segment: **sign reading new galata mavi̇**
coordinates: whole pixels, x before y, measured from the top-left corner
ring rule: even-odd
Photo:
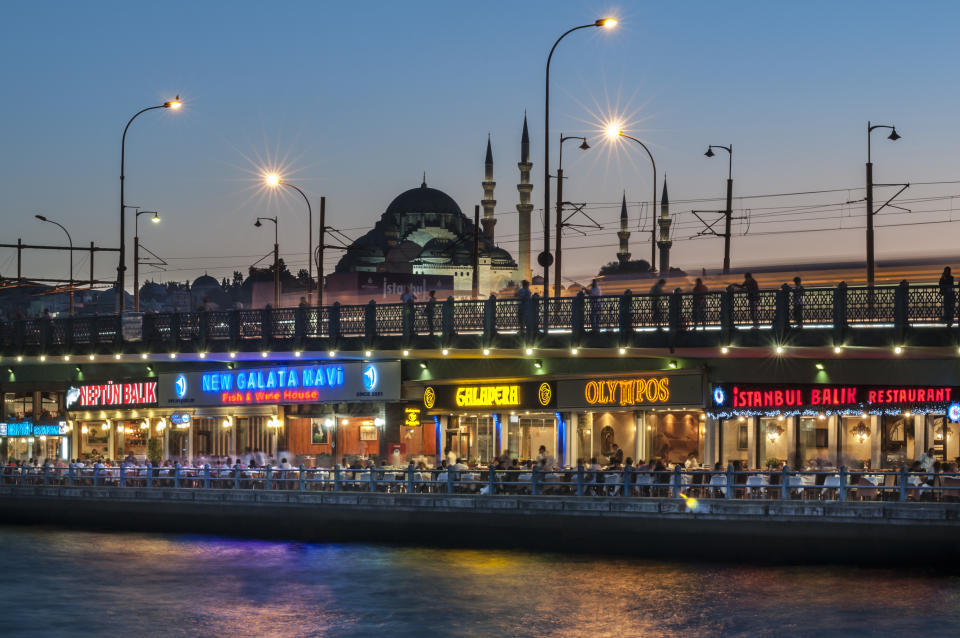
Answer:
[[[160,406],[184,406],[267,405],[330,402],[393,401],[400,399],[400,362],[319,362],[314,364],[294,365],[274,365],[251,368],[160,374],[158,397]]]

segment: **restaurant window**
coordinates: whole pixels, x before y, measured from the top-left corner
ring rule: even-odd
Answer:
[[[109,450],[110,426],[104,422],[100,422],[94,421],[81,424],[79,437],[79,455],[81,459],[87,460],[107,458]]]
[[[124,459],[128,454],[133,454],[135,458],[142,461],[146,459],[147,445],[147,438],[148,428],[143,426],[147,425],[146,421],[140,420],[133,421],[123,421],[115,422],[115,434],[116,438],[115,445],[117,459]],[[119,432],[119,426],[123,426],[123,432]]]
[[[829,420],[825,417],[799,417],[798,421],[796,458],[794,464],[797,468],[813,469],[832,465],[829,443]]]
[[[844,416],[841,420],[840,434],[841,438],[841,464],[850,469],[863,469],[870,466],[872,457],[872,439],[878,434],[873,429],[872,419],[868,416]]]
[[[664,463],[684,463],[692,451],[701,462],[703,458],[703,427],[702,412],[654,412],[647,415],[647,431],[649,456],[653,459],[662,459]]]
[[[53,392],[40,392],[40,419],[45,420],[57,419],[60,415],[60,408],[59,393]]]
[[[476,416],[461,416],[459,420],[461,434],[460,443],[458,454],[464,461],[472,461],[487,464],[495,457],[494,430],[495,432],[493,417],[488,415]]]
[[[520,459],[535,459],[538,455],[540,445],[545,446],[548,455],[556,458],[557,454],[556,445],[556,418],[539,415],[519,416],[519,449],[518,454]]]
[[[901,415],[883,415],[882,421],[881,460],[883,468],[898,468],[902,465],[907,464],[918,456],[915,449],[914,418]]]
[[[723,467],[727,467],[734,461],[738,461],[744,466],[748,466],[751,427],[746,416],[730,419],[723,419],[720,425],[719,455],[717,460],[722,462]]]
[[[33,393],[4,393],[4,413],[7,419],[14,420],[23,420],[32,418],[34,411]]]
[[[787,428],[788,424],[786,417],[779,418],[760,418],[757,444],[758,453],[757,458],[758,462],[757,466],[761,468],[777,468],[783,463],[788,462]]]
[[[608,464],[608,457],[613,453],[612,446],[615,442],[624,452],[624,458],[633,457],[636,446],[636,421],[633,412],[598,412],[592,414],[592,435],[591,440],[588,444],[589,454],[581,453],[588,461],[591,457],[597,457],[600,464],[604,465]]]
[[[944,415],[931,416],[931,444],[927,447],[933,447],[936,458],[942,461],[952,461],[956,459],[960,456],[960,437],[958,437],[958,431],[960,428],[957,423],[952,422]]]

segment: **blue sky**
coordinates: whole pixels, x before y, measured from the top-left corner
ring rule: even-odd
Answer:
[[[620,112],[631,133],[649,143],[674,201],[723,196],[726,158],[703,158],[706,144],[734,144],[736,195],[851,188],[845,192],[736,202],[735,208],[751,208],[750,233],[734,238],[734,264],[860,257],[863,231],[835,229],[862,224],[863,205],[836,206],[814,215],[786,207],[834,204],[863,197],[866,121],[895,124],[904,138],[894,144],[875,132],[874,158],[878,183],[960,180],[956,32],[960,6],[952,2],[806,2],[802,3],[390,2],[5,2],[1,31],[0,190],[4,242],[61,242],[60,230],[32,219],[37,212],[68,225],[76,243],[117,244],[119,148],[123,124],[136,111],[180,93],[187,105],[180,113],[146,113],[131,126],[127,144],[127,202],[162,211],[164,223],[144,229],[142,242],[172,263],[166,278],[183,279],[244,269],[272,247],[270,234],[251,225],[257,215],[280,215],[280,248],[292,264],[306,264],[305,211],[296,193],[273,197],[258,187],[260,166],[281,165],[286,178],[317,199],[326,194],[329,224],[355,236],[372,225],[396,194],[418,185],[424,170],[430,185],[448,192],[468,215],[481,198],[482,162],[487,133],[493,138],[501,244],[515,251],[519,137],[524,110],[528,112],[533,148],[535,205],[542,206],[543,68],[550,45],[566,28],[612,14],[622,21],[616,30],[587,29],[567,37],[553,58],[551,119],[553,166],[558,133],[590,135],[592,150],[566,149],[567,198],[588,203],[608,231],[569,239],[569,276],[586,278],[615,253],[614,219],[623,189],[631,202],[650,199],[650,167],[640,148],[613,148],[598,136],[601,119]],[[898,226],[878,231],[878,256],[954,252],[955,225]],[[695,240],[690,208],[720,208],[720,202],[676,203],[675,263],[693,269],[719,266],[720,240]],[[910,204],[915,213],[885,216],[883,223],[949,219],[952,199]],[[35,254],[24,260],[27,276],[63,274],[63,257]],[[960,195],[960,184],[911,187],[904,198]],[[14,273],[13,252],[0,250],[0,274]],[[649,254],[642,233],[632,237],[636,257]],[[110,279],[115,265],[102,260],[97,274]],[[647,211],[631,205],[632,226]],[[785,215],[763,219],[781,205]],[[785,230],[833,229],[789,234]]]

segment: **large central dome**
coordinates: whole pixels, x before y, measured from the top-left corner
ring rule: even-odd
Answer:
[[[439,190],[428,187],[424,181],[419,188],[414,188],[401,193],[391,202],[386,210],[386,215],[396,217],[408,214],[427,213],[451,214],[462,215],[461,210],[455,201],[445,193]]]

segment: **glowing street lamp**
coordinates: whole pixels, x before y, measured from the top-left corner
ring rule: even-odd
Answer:
[[[611,29],[617,25],[617,19],[610,17],[595,20],[595,22],[574,27],[563,33],[555,42],[551,48],[547,60],[545,78],[545,118],[544,151],[545,155],[544,166],[544,203],[543,212],[544,234],[544,246],[543,251],[538,259],[538,263],[544,268],[543,281],[543,330],[547,331],[549,324],[549,284],[550,268],[553,260],[550,254],[550,166],[549,143],[550,137],[549,118],[550,96],[550,66],[553,54],[557,46],[566,36],[575,31],[587,28],[596,27]]]
[[[641,146],[646,152],[651,162],[653,171],[653,197],[652,201],[651,212],[654,213],[656,209],[657,193],[657,174],[655,161],[649,149],[642,141],[623,132],[615,122],[607,126],[605,130],[607,137],[613,140],[621,137],[635,142]],[[653,224],[651,232],[652,238],[651,251],[651,261],[650,266],[652,270],[655,267],[656,259],[656,224]]]
[[[125,212],[126,208],[124,194],[125,166],[125,138],[130,125],[140,115],[148,111],[158,109],[169,109],[175,111],[181,110],[183,103],[178,94],[173,100],[166,101],[162,104],[145,108],[134,114],[127,123],[122,134],[121,147],[120,203],[120,241],[118,271],[116,289],[117,297],[116,306],[118,314],[124,311],[124,280],[126,267],[125,262]]]
[[[307,205],[308,211],[308,276],[307,295],[308,299],[312,304],[313,272],[312,216],[312,208],[309,199],[301,189],[291,183],[284,181],[282,177],[276,172],[271,172],[264,175],[264,181],[266,185],[272,188],[277,188],[282,185],[296,190],[303,198]],[[318,275],[319,285],[318,287],[320,298],[318,305],[322,305],[322,264],[318,262]],[[323,245],[324,223],[324,206],[321,204],[320,237],[321,251]]]

